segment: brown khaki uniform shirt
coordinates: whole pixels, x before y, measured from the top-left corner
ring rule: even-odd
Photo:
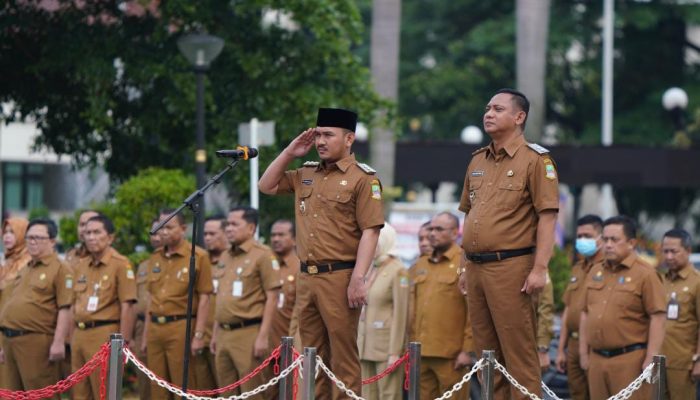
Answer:
[[[138,316],[145,316],[147,310],[147,306],[150,299],[150,296],[148,292],[148,276],[151,266],[148,259],[139,264],[137,272],[136,284],[137,292],[137,303],[135,307],[135,311]]]
[[[118,321],[121,317],[121,303],[137,301],[136,284],[136,275],[128,259],[110,247],[106,251],[102,258],[95,263],[91,257],[83,258],[77,265],[74,271],[75,282],[73,283],[74,295],[74,322],[110,321]],[[98,299],[95,311],[89,311],[89,299],[94,296]]]
[[[0,326],[10,329],[49,334],[54,334],[59,308],[70,307],[73,295],[72,291],[74,279],[66,265],[54,253],[38,260],[33,260],[19,272],[13,284],[8,286],[9,294],[0,318]]]
[[[574,265],[572,269],[570,281],[567,286],[563,295],[563,301],[567,309],[567,318],[565,323],[570,336],[573,335],[577,340],[579,329],[581,312],[585,306],[586,282],[586,278],[588,273],[594,264],[604,261],[603,251],[599,250],[592,258],[581,257]]]
[[[147,261],[151,267],[148,277],[148,291],[151,297],[150,302],[150,314],[157,316],[186,315],[189,277],[189,264],[191,244],[187,241],[183,240],[180,245],[167,257],[165,247],[157,249]],[[195,255],[195,295],[193,299],[193,310],[197,310],[199,294],[210,294],[212,290],[211,268],[206,251],[196,246]]]
[[[586,292],[584,309],[587,313],[587,335],[590,347],[594,349],[615,349],[639,343],[647,343],[651,314],[664,313],[666,309],[665,294],[661,280],[655,270],[643,262],[637,255],[633,253],[616,266],[612,266],[606,261],[594,265],[586,277]]]
[[[286,172],[278,187],[278,194],[295,193],[296,239],[298,256],[302,262],[313,265],[327,262],[352,261],[356,259],[359,243],[363,230],[371,228],[381,228],[384,223],[383,207],[381,197],[381,185],[373,170],[363,164],[358,164],[353,154],[333,164],[306,162],[304,167]]]
[[[474,152],[466,174],[459,209],[467,214],[465,218],[462,247],[468,254],[484,252],[520,249],[535,246],[538,214],[543,211],[550,210],[557,211],[559,206],[558,179],[554,164],[547,151],[536,145],[528,145],[523,136],[518,135],[496,154],[493,143]]]
[[[89,257],[89,254],[84,244],[83,243],[79,243],[72,248],[66,253],[65,258],[65,262],[72,272],[78,264],[82,259]]]
[[[218,281],[217,288],[215,319],[218,323],[234,323],[257,318],[262,318],[267,297],[266,291],[278,289],[281,285],[280,283],[279,266],[275,257],[271,250],[253,239],[249,239],[240,245],[233,247],[222,254],[219,261],[225,268],[216,268],[214,279]],[[235,293],[237,284],[240,288],[240,293]]]
[[[293,250],[288,256],[282,259],[278,258],[273,262],[278,262],[280,275],[281,287],[276,313],[274,318],[282,321],[286,326],[290,326],[290,324],[293,314],[296,296],[296,282],[300,269],[300,261]]]
[[[676,300],[678,304],[678,320],[667,319],[664,340],[661,351],[667,358],[666,364],[668,368],[676,369],[689,370],[693,368],[692,356],[696,353],[698,340],[698,330],[700,318],[700,273],[689,263],[672,279],[670,273],[665,273],[664,284],[667,305],[671,298],[671,293],[676,293]]]
[[[423,256],[419,258],[412,272],[412,280],[414,287],[414,293],[415,315],[412,329],[413,341],[421,342],[422,356],[455,359],[461,351],[469,352],[473,350],[471,325],[469,321],[467,299],[458,288],[458,271],[463,253],[458,245],[453,244],[440,259],[435,260],[430,256]]]
[[[553,284],[550,278],[549,273],[546,276],[546,283],[541,293],[539,294],[537,304],[537,335],[536,339],[538,348],[544,347],[548,348],[553,336],[553,319],[554,305]]]

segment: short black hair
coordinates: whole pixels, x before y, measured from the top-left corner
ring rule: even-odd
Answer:
[[[164,208],[159,211],[159,216],[164,216],[172,214],[176,210],[172,208]],[[183,213],[181,212],[174,216],[180,224],[181,225],[185,225],[186,223],[185,217]]]
[[[448,217],[454,226],[455,229],[459,229],[459,218],[452,213],[447,211],[444,211],[439,213],[435,216],[441,216],[443,215]]]
[[[243,212],[243,219],[250,224],[254,224],[257,228],[259,218],[259,214],[256,209],[249,206],[236,206],[230,209],[229,213],[241,211]]]
[[[425,222],[421,225],[420,229],[427,228],[430,226],[431,222],[431,220],[429,220]]]
[[[87,222],[89,222],[93,221],[102,223],[103,227],[107,232],[109,235],[114,234],[115,230],[114,224],[113,223],[110,218],[101,213],[97,215],[90,218],[89,218]]]
[[[498,90],[495,94],[510,94],[512,97],[512,101],[515,106],[526,114],[525,119],[523,122],[523,128],[525,127],[529,113],[530,103],[525,94],[517,90],[510,88],[503,88]]]
[[[290,231],[292,235],[292,237],[295,237],[295,224],[292,220],[286,219],[279,219],[275,221],[274,221],[272,225],[273,226],[276,224],[281,223],[285,223],[290,225]]]
[[[581,217],[577,220],[577,225],[575,226],[592,225],[598,232],[602,231],[603,224],[603,220],[598,215],[588,214]]]
[[[637,225],[635,221],[631,218],[627,216],[623,215],[611,217],[604,221],[603,226],[614,225],[620,225],[623,227],[623,231],[627,239],[635,239],[637,236]]]
[[[681,240],[681,246],[685,248],[689,251],[692,249],[692,238],[690,234],[686,230],[678,228],[675,228],[668,231],[664,234],[663,238],[676,238]]]
[[[222,230],[225,229],[226,225],[227,225],[227,221],[225,216],[221,214],[216,214],[206,218],[204,222],[214,221],[218,221]]]
[[[55,239],[58,233],[58,229],[56,223],[52,220],[48,218],[43,217],[39,217],[31,220],[27,227],[27,233],[31,227],[35,225],[42,225],[46,227],[50,239]]]

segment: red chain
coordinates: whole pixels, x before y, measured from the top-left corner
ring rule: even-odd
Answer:
[[[105,400],[107,395],[106,386],[106,381],[108,366],[108,358],[104,357],[102,361],[100,371],[100,385],[99,392],[100,400]]]
[[[405,374],[404,385],[404,390],[408,391],[409,390],[410,378],[410,360],[409,360],[405,363],[404,370]]]
[[[299,367],[298,367],[293,370],[293,380],[292,384],[293,392],[293,400],[296,400],[298,391],[298,371]],[[294,349],[293,350],[293,361],[295,361],[300,357],[300,353]]]
[[[384,371],[377,375],[373,377],[366,379],[362,381],[362,385],[367,385],[378,381],[391,373],[399,367],[403,362],[408,360],[410,354],[406,353],[404,355],[391,365],[384,370]]]
[[[85,379],[106,361],[109,357],[109,351],[110,347],[109,343],[105,343],[101,347],[99,351],[85,364],[78,370],[65,379],[54,384],[41,389],[37,389],[26,391],[13,391],[6,389],[0,389],[0,398],[14,400],[38,400],[52,397],[57,394],[65,392],[79,382]]]
[[[280,346],[273,350],[270,356],[265,360],[257,367],[247,375],[238,381],[221,388],[216,389],[212,390],[189,390],[186,392],[199,396],[212,396],[220,394],[234,389],[245,383],[251,379],[258,374],[269,365],[272,360],[277,360],[280,355],[281,346]]]

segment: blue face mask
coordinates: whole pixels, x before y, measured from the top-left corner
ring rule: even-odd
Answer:
[[[597,250],[596,240],[591,238],[578,238],[575,243],[575,247],[577,252],[586,257],[589,257],[595,254]]]

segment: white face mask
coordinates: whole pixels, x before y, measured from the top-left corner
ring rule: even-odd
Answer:
[[[586,257],[589,257],[595,254],[598,249],[597,246],[596,239],[588,238],[578,238],[575,243],[575,247],[577,252]]]

